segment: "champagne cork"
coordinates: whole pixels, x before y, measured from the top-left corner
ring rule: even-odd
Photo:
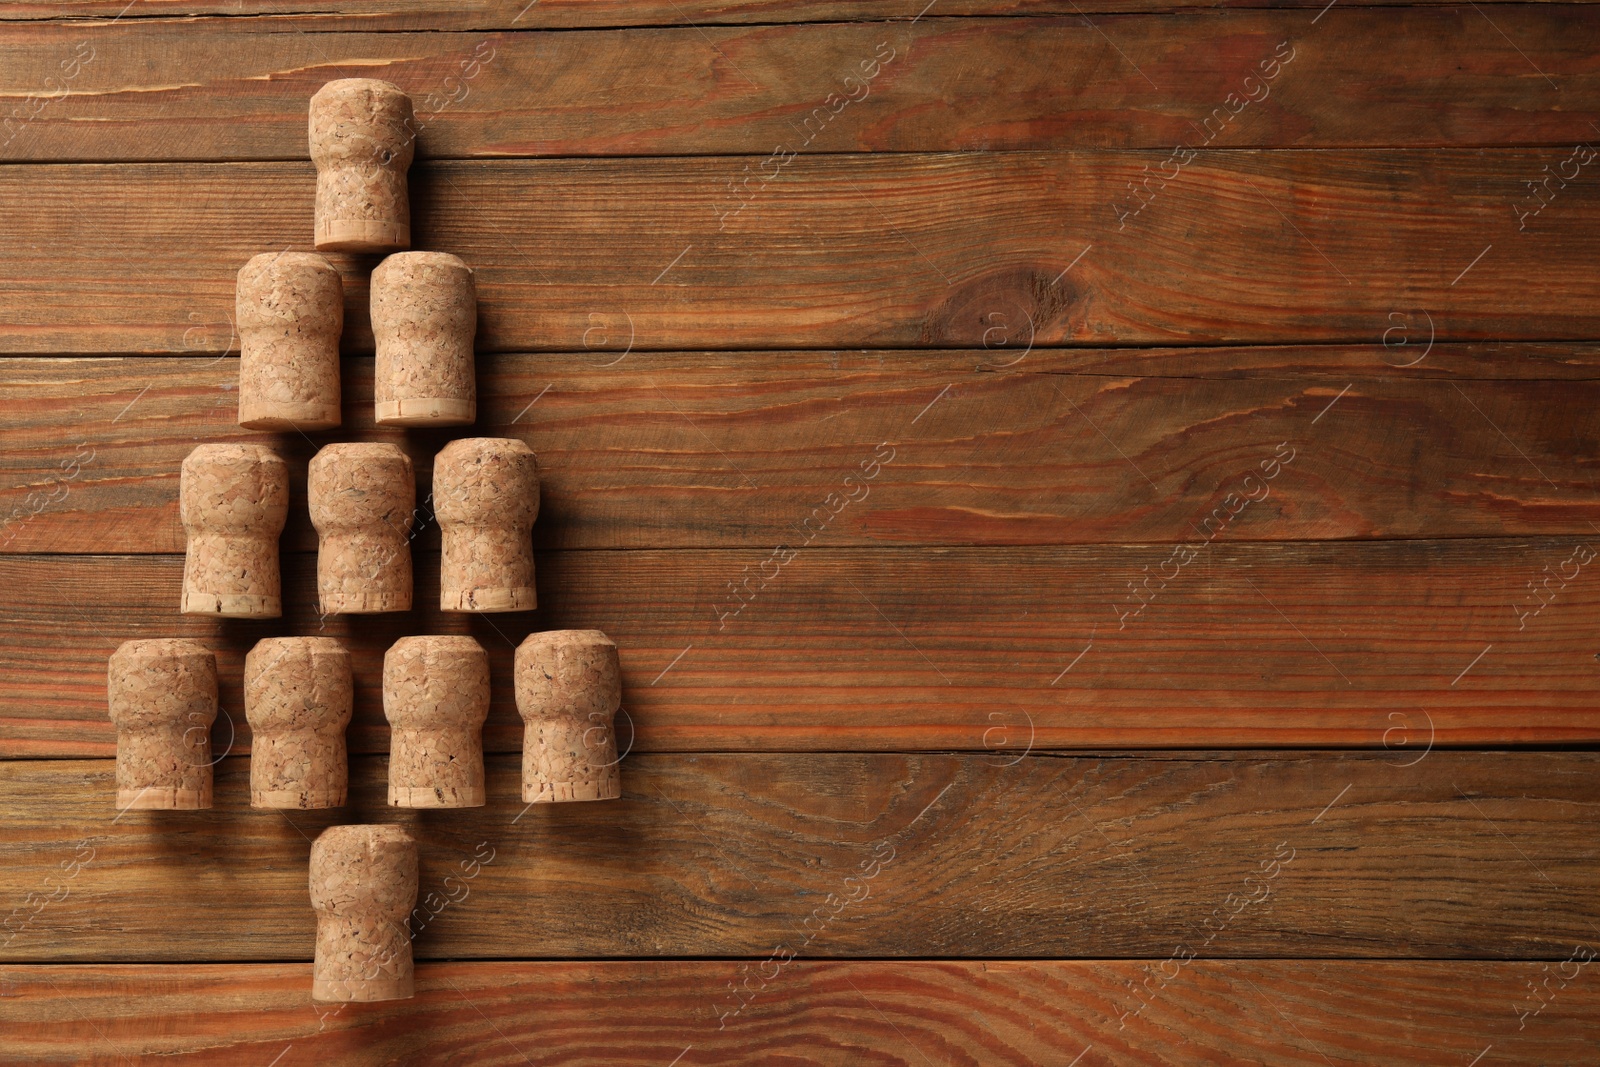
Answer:
[[[284,252],[256,255],[239,271],[236,289],[236,316],[241,345],[238,422],[243,427],[265,430],[322,430],[341,425],[339,345],[344,311],[343,285],[337,272],[323,257],[312,253]]]
[[[311,99],[309,118],[310,153],[318,171],[315,207],[315,248],[320,251],[383,253],[410,248],[410,221],[406,174],[414,155],[415,128],[411,98],[387,81],[357,78],[327,82]]]
[[[116,804],[119,809],[203,809],[212,807],[213,772],[209,731],[217,712],[217,678],[215,657],[209,649],[195,641],[179,639],[127,640],[110,656],[108,667],[108,712],[117,731]]]
[[[496,612],[533,610],[536,606],[531,530],[539,510],[539,484],[535,454],[525,443],[515,439],[476,438],[453,441],[434,459],[433,504],[440,525],[442,540],[440,607],[447,612]]]
[[[478,807],[485,803],[482,726],[488,712],[490,688],[488,654],[471,636],[415,636],[402,638],[389,649],[384,660],[383,694],[385,715],[392,727],[389,762],[389,805],[413,808]]]
[[[310,859],[310,898],[318,917],[312,997],[320,1001],[363,1002],[403,999],[413,996],[413,960],[408,918],[418,895],[418,863],[416,843],[403,827],[391,825],[346,825],[327,828],[313,844]]]
[[[289,483],[286,463],[269,448],[251,443],[205,444],[193,449],[181,466],[179,514],[188,538],[180,611],[185,614],[205,614],[245,618],[274,618],[281,615],[278,539],[287,518]]]
[[[324,614],[355,614],[405,611],[411,608],[413,584],[408,533],[415,508],[415,482],[411,460],[394,445],[385,443],[343,443],[324,446],[309,463],[308,496],[311,520],[319,535],[318,586],[321,610]]]
[[[252,730],[251,768],[251,805],[262,808],[321,808],[342,806],[346,802],[348,774],[345,729],[352,715],[353,691],[350,653],[336,639],[311,637],[268,638],[258,642],[246,657],[244,677],[245,714]]]
[[[455,255],[435,252],[407,252],[387,257],[371,275],[371,321],[376,343],[375,378],[376,422],[387,425],[468,425],[476,420],[475,366],[473,349],[476,327],[476,299],[473,270]]]
[[[532,634],[518,647],[515,658],[515,691],[518,710],[525,722],[523,757],[523,801],[531,803],[617,799],[621,794],[619,760],[612,722],[621,701],[620,665],[615,644],[598,630],[560,630]]]

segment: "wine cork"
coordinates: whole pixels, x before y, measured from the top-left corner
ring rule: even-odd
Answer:
[[[442,545],[440,607],[447,612],[497,612],[531,610],[536,606],[531,530],[539,510],[539,484],[535,454],[525,443],[515,439],[475,438],[453,441],[434,459],[433,504],[441,529]]]
[[[256,255],[237,273],[236,316],[241,346],[238,422],[243,427],[265,430],[321,430],[341,425],[339,345],[343,322],[344,298],[340,274],[322,257],[313,253],[283,252]]]
[[[515,693],[518,710],[525,722],[523,757],[523,801],[531,803],[615,799],[621,796],[619,760],[612,722],[621,701],[621,674],[616,645],[598,630],[559,630],[532,634],[518,647],[515,658]]]
[[[413,582],[408,534],[415,507],[415,483],[411,460],[394,445],[385,443],[343,443],[324,446],[309,463],[308,496],[311,520],[319,535],[318,590],[323,614],[354,614],[408,611],[412,604]]]
[[[283,460],[270,449],[256,444],[233,443],[199,445],[183,461],[180,480],[180,517],[188,538],[180,611],[185,614],[205,614],[247,618],[274,618],[281,615],[278,539],[286,521],[289,492],[288,470]]]
[[[365,1002],[410,998],[413,994],[413,959],[408,917],[416,902],[418,890],[418,861],[416,843],[403,827],[391,825],[346,825],[327,828],[312,845],[310,860],[310,898],[318,917],[312,995],[318,1001]]]
[[[244,678],[245,713],[252,730],[251,764],[251,806],[267,808],[321,808],[342,806],[346,802],[348,773],[345,731],[352,715],[353,689],[350,652],[333,638],[290,637],[261,639],[246,656]]]
[[[411,808],[481,807],[485,802],[482,726],[489,709],[490,680],[488,654],[472,636],[440,636],[403,637],[387,651],[384,662],[383,698],[385,714],[391,726],[388,804]]]
[[[196,641],[178,639],[125,641],[110,657],[108,667],[108,713],[117,731],[116,804],[119,809],[203,809],[212,807],[213,774],[209,732],[217,712],[217,674],[214,653]]]
[[[371,275],[371,322],[376,344],[375,379],[376,422],[388,425],[464,425],[476,420],[476,394],[473,346],[476,328],[476,297],[473,271],[459,257],[439,252],[408,252],[387,257]]]
[[[408,249],[411,243],[407,172],[414,155],[415,126],[411,99],[400,89],[387,81],[360,78],[329,81],[312,97],[309,114],[310,153],[318,171],[315,207],[315,248],[320,251],[380,253]]]

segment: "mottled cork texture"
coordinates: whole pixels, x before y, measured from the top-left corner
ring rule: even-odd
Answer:
[[[343,322],[344,294],[339,274],[324,258],[313,253],[282,252],[256,255],[238,272],[236,288],[236,319],[241,343],[238,423],[247,428],[266,430],[321,430],[341,425],[339,345]]]
[[[515,658],[515,693],[518,710],[525,723],[523,758],[523,801],[533,803],[614,799],[621,796],[619,760],[612,720],[621,703],[621,675],[616,645],[598,630],[563,630],[531,634],[517,650]]]
[[[247,618],[274,618],[282,615],[278,539],[286,521],[289,495],[288,470],[283,460],[269,448],[251,443],[205,444],[194,449],[181,465],[179,514],[188,538],[180,609],[182,613]]]
[[[477,312],[473,270],[457,256],[434,252],[410,252],[389,256],[371,274],[370,317],[376,344],[375,379],[376,422],[388,425],[465,425],[476,421],[474,344]]]
[[[418,895],[418,861],[416,843],[404,828],[391,825],[349,825],[327,828],[312,845],[310,861],[310,898],[318,917],[312,995],[318,1001],[367,1002],[410,998],[414,991],[412,947],[408,919]]]
[[[454,441],[434,459],[433,504],[441,528],[442,546],[440,607],[446,612],[498,612],[532,610],[536,604],[531,530],[539,510],[539,484],[535,454],[525,443],[512,439],[477,438]]]
[[[309,113],[310,152],[318,172],[315,206],[315,248],[320,251],[380,253],[409,249],[411,243],[407,172],[414,155],[415,126],[411,99],[393,83],[375,79],[344,79],[327,83],[312,97]]]
[[[311,461],[308,472],[308,498],[311,520],[319,535],[318,592],[323,614],[355,614],[405,611],[411,608],[413,590],[409,530],[415,508],[415,481],[411,460],[394,445],[385,443],[343,443],[324,446]]]
[[[108,713],[117,731],[116,806],[120,809],[203,809],[212,807],[213,772],[209,732],[217,713],[217,674],[214,654],[200,643],[182,638],[126,641],[111,655],[108,665]]]
[[[485,804],[485,782],[481,728],[489,710],[490,683],[488,655],[471,636],[440,636],[403,637],[388,650],[384,662],[383,697],[385,714],[391,726],[388,803],[409,808],[477,807]]]
[[[251,801],[252,807],[294,809],[337,807],[347,802],[348,767],[345,731],[353,711],[353,690],[350,652],[333,638],[290,637],[261,639],[246,657],[244,677],[245,714],[251,728]]]

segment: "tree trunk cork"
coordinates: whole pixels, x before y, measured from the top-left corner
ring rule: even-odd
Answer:
[[[415,126],[411,99],[400,89],[387,81],[360,78],[329,81],[312,97],[309,114],[310,153],[318,171],[315,207],[315,248],[320,251],[382,253],[407,249],[411,244],[407,173],[414,156]]]
[[[108,667],[108,713],[117,731],[116,804],[119,809],[203,809],[212,807],[213,772],[209,732],[217,712],[217,674],[214,653],[198,642],[183,639],[127,640],[110,656]]]
[[[481,807],[485,802],[485,778],[481,730],[489,708],[490,684],[488,654],[472,636],[440,636],[403,637],[387,651],[384,661],[383,696],[385,714],[392,728],[389,761],[389,805],[413,808]]]
[[[179,515],[188,537],[180,611],[185,614],[204,614],[246,618],[275,618],[281,615],[278,539],[287,518],[289,491],[288,470],[283,460],[269,448],[251,443],[205,444],[193,449],[181,466]]]
[[[339,273],[322,257],[313,253],[284,252],[255,255],[238,273],[236,289],[236,318],[241,344],[238,425],[264,430],[322,430],[341,425],[339,345],[343,322],[344,296]]]
[[[350,652],[333,638],[291,637],[262,639],[246,656],[244,679],[245,714],[252,730],[251,767],[251,805],[262,808],[321,808],[342,806],[346,802],[348,777],[345,731],[352,714],[353,692]]]
[[[465,425],[476,421],[474,344],[477,313],[473,270],[457,256],[436,252],[408,252],[387,257],[371,275],[370,316],[376,344],[375,377],[376,422],[386,425]]]
[[[453,441],[434,459],[433,504],[441,528],[442,544],[440,607],[445,612],[499,612],[533,610],[536,606],[531,530],[539,510],[539,484],[535,454],[524,442],[512,439],[476,438]]]
[[[308,474],[308,497],[311,520],[319,535],[318,586],[321,611],[325,614],[361,614],[405,611],[411,608],[413,589],[409,529],[415,510],[415,481],[411,460],[394,445],[385,443],[341,443],[324,446],[310,462]]]
[[[309,886],[312,905],[318,915],[312,997],[318,1001],[367,1002],[410,998],[414,994],[412,949],[408,918],[418,895],[418,862],[416,842],[403,827],[392,825],[348,825],[331,827],[320,834],[311,849]]]
[[[523,757],[523,801],[533,803],[614,799],[621,796],[619,760],[612,722],[621,701],[621,674],[616,645],[598,630],[562,630],[531,634],[517,649],[515,660],[515,693],[518,710],[525,722]]]

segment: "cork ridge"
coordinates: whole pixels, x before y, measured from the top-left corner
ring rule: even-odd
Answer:
[[[249,618],[274,618],[282,615],[278,539],[287,518],[289,483],[286,463],[270,449],[256,444],[228,443],[199,445],[187,457],[181,467],[179,513],[188,538],[180,611],[185,614],[205,614]]]
[[[406,252],[387,257],[371,274],[370,317],[376,344],[374,385],[377,423],[387,425],[466,425],[476,420],[476,401],[474,345],[477,309],[473,269],[456,256],[437,252]]]
[[[317,916],[317,936],[313,973],[313,999],[318,1001],[365,1002],[410,998],[414,992],[413,958],[408,919],[418,894],[418,859],[415,839],[401,826],[360,824],[330,827],[317,837],[311,849],[309,886],[311,902]]]
[[[238,425],[264,430],[321,430],[341,425],[339,345],[343,322],[344,294],[339,274],[322,256],[311,253],[282,252],[256,255],[238,272],[236,288],[236,320],[241,343]]]
[[[251,765],[251,801],[252,807],[310,809],[342,806],[347,800],[348,766],[345,732],[354,708],[350,652],[333,638],[289,637],[261,639],[246,656],[244,678],[245,713],[252,731]]]
[[[414,155],[415,123],[411,99],[399,88],[388,81],[360,78],[329,81],[312,98],[309,110],[309,149],[318,171],[315,207],[314,239],[317,251],[380,253],[408,249],[411,241],[407,172]]]
[[[442,538],[440,606],[446,612],[499,612],[533,610],[537,605],[531,531],[539,511],[539,483],[535,453],[524,443],[516,439],[474,438],[453,441],[434,459],[433,502]]]
[[[428,635],[402,638],[389,649],[384,660],[383,698],[385,714],[391,726],[388,803],[409,808],[477,807],[486,803],[482,727],[489,709],[490,687],[488,655],[471,636]]]
[[[353,614],[404,611],[411,608],[413,589],[409,529],[415,509],[415,480],[411,460],[392,443],[341,443],[324,446],[311,461],[308,471],[308,498],[311,520],[319,535],[318,586],[321,609],[324,614]]]
[[[130,640],[121,644],[108,660],[108,710],[117,733],[116,804],[119,810],[211,808],[213,782],[210,729],[217,713],[217,674],[214,653],[198,642],[181,639]]]
[[[613,726],[614,716],[621,703],[621,674],[616,645],[598,630],[560,630],[531,634],[517,649],[514,668],[516,704],[525,724],[523,756],[523,801],[532,803],[617,799],[621,795],[619,759]]]

